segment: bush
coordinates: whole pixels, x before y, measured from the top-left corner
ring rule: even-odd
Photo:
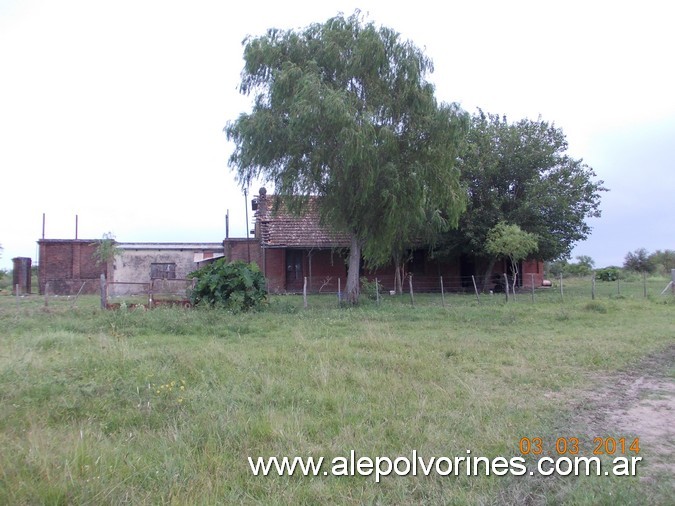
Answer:
[[[11,287],[12,281],[12,277],[9,272],[9,271],[4,269],[0,269],[0,290],[3,290]]]
[[[375,280],[371,281],[364,276],[360,278],[361,289],[361,293],[371,300],[376,300],[378,291],[379,291],[381,297],[381,284],[379,283],[376,284]]]
[[[210,264],[188,275],[188,276],[197,280],[196,284],[190,295],[191,302],[195,305],[207,305],[213,307],[222,307],[235,312],[252,310],[259,307],[266,299],[265,279],[255,263],[247,264],[243,261],[227,262],[223,257]]]
[[[596,279],[600,281],[604,281],[608,282],[615,281],[619,279],[621,273],[621,269],[617,267],[611,266],[613,267],[608,267],[601,269],[596,270]]]

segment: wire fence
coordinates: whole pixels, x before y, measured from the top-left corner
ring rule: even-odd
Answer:
[[[101,307],[116,308],[123,304],[142,304],[151,307],[159,305],[189,305],[189,295],[195,285],[196,279],[154,279],[149,282],[108,282],[101,279]]]
[[[537,284],[535,274],[516,279],[503,275],[491,278],[489,283],[481,283],[474,277],[452,277],[408,276],[402,281],[401,292],[377,278],[361,281],[361,299],[370,300],[376,303],[401,302],[413,305],[447,305],[521,303],[563,303],[567,301],[620,299],[631,298],[675,297],[675,284],[673,279],[636,274],[612,281],[599,281],[594,276],[583,278],[560,278]],[[307,281],[302,292],[304,307],[310,307],[313,301],[323,307],[331,297],[336,304],[344,303],[346,298],[345,288],[346,280],[337,278],[336,283],[338,290],[316,292],[312,294]]]
[[[408,276],[403,280],[401,293],[396,291],[376,277],[371,280],[362,280],[360,304],[402,304],[414,306],[458,306],[475,305],[486,306],[504,304],[562,304],[569,302],[620,299],[630,299],[675,300],[675,270],[671,277],[630,274],[614,281],[601,281],[591,277],[557,278],[545,284],[528,282],[527,275],[517,281],[515,291],[512,287],[513,279],[508,277],[508,283],[491,283],[484,286],[472,277],[454,277]],[[165,305],[189,306],[189,297],[195,283],[195,279],[155,280],[148,282],[109,282],[101,279],[101,307],[111,309],[140,306],[148,308]],[[297,305],[301,304],[305,307],[331,307],[346,304],[346,279],[335,278],[335,290],[317,290],[312,294],[308,289],[308,281],[300,292],[281,294],[270,294],[270,301],[288,300]],[[42,304],[46,307],[57,300],[74,307],[77,303],[80,293],[74,296],[60,296],[51,294],[47,286]],[[39,303],[38,298],[28,295],[12,296],[17,307]]]

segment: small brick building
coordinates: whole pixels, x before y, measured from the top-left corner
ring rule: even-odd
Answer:
[[[97,240],[43,239],[38,241],[40,258],[38,271],[39,275],[39,292],[44,295],[47,283],[49,294],[66,295],[74,295],[78,293],[97,293],[100,288],[100,277],[102,273],[109,284],[109,291],[117,295],[144,291],[153,280],[184,280],[189,273],[197,269],[206,262],[225,256],[225,250],[222,243],[115,243],[119,253],[112,262],[98,263],[95,253],[97,246]]]

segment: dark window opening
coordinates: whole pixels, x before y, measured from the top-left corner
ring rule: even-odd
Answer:
[[[151,263],[151,279],[176,279],[176,263]]]
[[[409,271],[414,275],[425,275],[426,251],[418,249],[413,251],[409,266]]]
[[[302,250],[287,250],[286,259],[287,281],[299,281],[303,279],[303,264],[302,260],[303,258],[303,254]]]

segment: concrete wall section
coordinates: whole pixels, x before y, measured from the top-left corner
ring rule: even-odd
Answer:
[[[104,273],[109,284],[109,295],[146,292],[151,281],[154,264],[163,264],[175,279],[185,279],[189,273],[195,271],[205,263],[194,260],[205,258],[217,258],[223,256],[223,245],[219,243],[117,243],[119,254],[110,265],[100,265],[97,261],[95,253],[97,246],[97,240],[74,240],[45,239],[38,241],[40,254],[39,269],[39,290],[42,295],[48,283],[50,294],[61,295],[74,295],[78,293],[97,294],[100,289],[100,275]]]
[[[185,280],[190,273],[201,267],[204,263],[195,261],[197,254],[206,252],[217,258],[223,255],[222,246],[218,243],[184,243],[119,243],[120,256],[116,257],[107,293],[112,296],[146,292],[153,279],[168,278],[163,284],[166,290],[174,290],[173,284],[180,284],[180,291],[184,290],[183,283],[171,280]]]

